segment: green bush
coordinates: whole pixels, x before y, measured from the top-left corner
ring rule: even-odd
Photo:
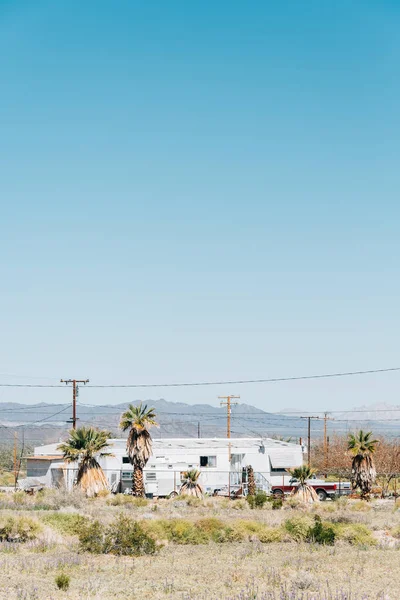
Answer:
[[[187,506],[195,507],[199,507],[202,503],[203,502],[201,499],[194,496],[186,496],[185,499]]]
[[[70,576],[64,573],[59,573],[55,578],[55,582],[59,590],[66,591],[69,589],[70,583]]]
[[[245,532],[241,528],[237,527],[226,526],[221,530],[214,531],[212,535],[212,540],[217,543],[240,542],[244,540],[246,536]]]
[[[317,543],[327,545],[334,545],[336,534],[334,527],[330,524],[326,522],[322,522],[320,517],[316,514],[314,525],[310,529],[308,535],[308,540]]]
[[[211,536],[217,531],[223,530],[225,526],[224,522],[217,518],[212,517],[208,518],[204,518],[199,520],[195,523],[196,528],[208,535]]]
[[[281,497],[277,497],[279,498],[273,498],[272,503],[271,502],[273,511],[274,510],[278,510],[282,508],[283,506],[283,498]]]
[[[104,537],[105,533],[104,526],[100,522],[96,520],[95,522],[89,523],[83,525],[79,533],[80,550],[83,551],[90,552],[94,554],[100,554],[103,552],[104,544]]]
[[[98,521],[83,526],[79,535],[80,547],[81,551],[86,551],[98,554],[108,554],[138,556],[145,554],[154,554],[156,550],[156,545],[155,541],[145,530],[141,524],[123,515],[121,515],[106,528]]]
[[[255,495],[248,495],[246,499],[251,509],[260,508],[262,508],[266,502],[267,502],[268,498],[267,494],[265,492],[261,490],[257,490]]]
[[[105,533],[103,549],[103,553],[109,554],[138,556],[146,554],[154,554],[156,551],[156,544],[154,539],[147,534],[139,522],[132,520],[126,516],[120,515],[114,522],[109,525]]]
[[[125,506],[128,508],[132,507],[137,508],[144,507],[148,505],[148,501],[146,498],[138,497],[126,494],[115,494],[110,498],[106,501],[108,505],[113,506]]]
[[[42,516],[42,521],[55,529],[60,532],[69,535],[78,535],[85,524],[88,520],[83,516],[78,514],[70,513],[51,513]]]
[[[285,520],[283,525],[285,530],[289,534],[291,538],[298,542],[303,541],[307,541],[309,537],[309,530],[313,527],[314,523],[313,519],[307,515],[295,515]]]
[[[258,538],[260,542],[265,543],[274,543],[281,542],[283,538],[283,533],[281,528],[275,528],[264,526],[258,533]]]
[[[165,521],[165,526],[167,539],[178,544],[194,544],[192,545],[204,544],[209,541],[209,537],[205,531],[198,528],[191,522],[181,519],[176,519],[169,521]]]
[[[35,539],[41,530],[41,527],[39,522],[28,517],[22,516],[12,516],[4,519],[0,519],[0,541],[5,541],[24,542]]]
[[[376,545],[376,541],[371,532],[366,525],[362,524],[340,524],[336,526],[336,537],[347,542],[352,545],[361,546],[367,546]]]

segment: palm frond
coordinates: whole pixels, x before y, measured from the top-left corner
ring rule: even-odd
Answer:
[[[147,429],[152,426],[158,426],[156,419],[155,408],[149,408],[141,403],[137,406],[130,404],[125,412],[121,416],[120,423],[120,427],[124,432],[133,427],[137,428],[138,430],[143,429]]]
[[[69,431],[69,436],[68,440],[57,447],[64,454],[64,459],[68,462],[73,462],[85,458],[90,458],[96,455],[112,455],[111,453],[102,451],[108,450],[110,446],[109,441],[112,433],[91,427],[84,426],[77,429],[73,429]]]
[[[304,484],[306,480],[310,479],[315,473],[315,470],[311,469],[307,465],[303,465],[303,466],[298,467],[290,471],[289,471],[292,477],[296,479],[301,483],[299,484]]]

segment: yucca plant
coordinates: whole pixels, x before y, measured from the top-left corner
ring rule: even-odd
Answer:
[[[147,463],[152,453],[152,439],[148,429],[152,426],[157,426],[155,408],[149,408],[141,403],[137,406],[130,404],[125,412],[121,415],[120,427],[124,432],[129,430],[127,442],[127,451],[130,462],[133,466],[132,495],[138,497],[145,497],[145,487],[143,477],[143,470]]]
[[[372,489],[376,476],[376,472],[372,456],[375,452],[379,441],[372,438],[372,432],[365,432],[362,430],[355,434],[349,434],[348,441],[348,451],[353,455],[352,466],[352,473],[351,480],[353,489],[360,489],[362,499],[368,499]]]
[[[183,495],[196,497],[201,499],[203,496],[203,490],[201,486],[198,481],[201,473],[198,469],[192,469],[183,473],[182,481],[182,485],[180,490],[180,494]]]
[[[70,430],[68,440],[58,446],[58,450],[62,451],[65,462],[69,463],[78,462],[77,484],[83,490],[87,497],[92,497],[97,495],[101,491],[109,489],[108,482],[102,469],[96,457],[112,456],[111,452],[105,452],[110,446],[108,441],[111,436],[110,432],[90,427],[82,427]]]
[[[299,485],[294,489],[293,493],[299,500],[303,502],[308,503],[318,502],[319,500],[318,496],[314,488],[307,484],[307,480],[308,480],[314,475],[315,471],[306,465],[304,465],[294,469],[290,471],[291,476],[299,482]]]

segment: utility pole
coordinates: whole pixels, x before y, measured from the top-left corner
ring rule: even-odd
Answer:
[[[62,383],[66,383],[67,386],[70,383],[72,383],[73,396],[72,403],[72,418],[71,420],[73,429],[76,429],[76,421],[78,420],[76,414],[76,401],[77,397],[79,394],[79,388],[77,384],[82,383],[85,385],[89,382],[89,379],[83,380],[70,379],[66,380],[61,379],[60,382]]]
[[[308,448],[307,446],[308,454],[308,467],[311,468],[311,420],[314,419],[318,420],[321,418],[317,416],[308,416],[306,417],[300,417],[300,418],[309,420],[308,421]]]
[[[239,403],[235,402],[231,403],[231,399],[240,399],[240,396],[230,395],[228,396],[220,396],[217,398],[227,401],[219,403],[222,406],[226,406],[227,408],[227,438],[231,438],[231,406]]]
[[[17,433],[15,430],[14,435],[14,444],[13,455],[14,475],[14,489],[16,492],[17,484]]]
[[[329,412],[325,412],[324,415],[324,462],[325,478],[327,477],[328,461],[329,443],[327,435],[327,421],[329,420],[333,420],[332,418],[328,417]]]
[[[232,403],[231,400],[240,398],[240,396],[231,395],[227,396],[219,396],[219,399],[226,401],[219,402],[221,406],[227,406],[227,438],[230,439],[231,435],[231,409],[232,405],[239,404],[236,402]],[[228,485],[228,496],[231,500],[231,475],[230,471],[231,455],[231,444],[229,441],[228,446],[228,458],[229,462]]]
[[[198,422],[198,429],[197,427],[198,438],[202,437],[201,436],[200,423],[200,421],[198,421]]]

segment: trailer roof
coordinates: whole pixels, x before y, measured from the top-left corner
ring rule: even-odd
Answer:
[[[167,448],[182,449],[205,448],[227,448],[229,444],[233,448],[259,448],[263,446],[266,448],[279,448],[288,447],[292,448],[298,445],[291,443],[269,438],[263,438],[177,438],[153,439],[153,446],[154,450]],[[114,439],[109,441],[117,446],[122,442],[125,446],[126,440]]]
[[[255,438],[173,438],[153,439],[153,452],[162,451],[168,449],[188,449],[192,450],[196,448],[207,450],[228,448],[229,443],[232,450],[239,449],[257,448],[276,449],[290,448],[291,449],[300,448],[299,444],[263,437]],[[58,443],[35,447],[33,459],[48,456],[58,458],[63,454],[58,449]],[[125,450],[126,446],[126,438],[109,439],[109,444],[116,450]]]

